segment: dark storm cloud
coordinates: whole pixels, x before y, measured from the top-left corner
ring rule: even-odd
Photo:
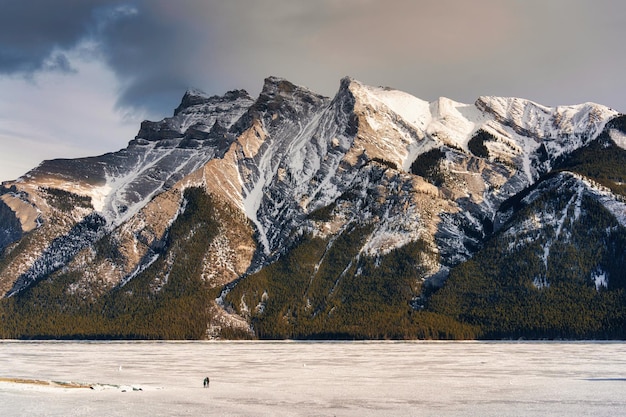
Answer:
[[[47,61],[55,50],[65,50],[73,47],[88,34],[95,24],[94,11],[100,7],[114,3],[110,1],[94,1],[72,0],[53,1],[47,0],[25,0],[21,1],[3,0],[0,6],[0,73],[10,74],[31,72],[44,68]]]
[[[189,61],[186,55],[197,53],[190,41],[184,23],[170,20],[160,7],[148,8],[148,4],[157,2],[137,2],[137,13],[127,18],[112,19],[100,31],[101,48],[105,60],[121,80],[123,87],[119,100],[119,105],[125,105],[145,107],[151,110],[161,110],[165,107],[170,111],[189,85],[189,79],[183,68],[184,63]]]
[[[64,52],[80,46],[83,42],[91,42],[99,55],[118,76],[124,88],[119,99],[119,105],[144,106],[159,101],[174,89],[179,97],[186,84],[176,70],[169,65],[166,57],[179,58],[171,54],[176,36],[182,28],[167,24],[163,17],[151,13],[150,1],[72,0],[25,0],[21,1],[2,1],[0,17],[0,74],[30,76],[37,71],[51,71],[72,72],[74,68]],[[159,108],[159,103],[151,107]]]

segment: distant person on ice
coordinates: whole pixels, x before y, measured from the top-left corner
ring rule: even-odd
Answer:
[[[204,378],[203,384],[204,388],[208,388],[209,386],[210,380],[208,376]]]

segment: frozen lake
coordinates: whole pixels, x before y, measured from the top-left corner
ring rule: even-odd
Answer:
[[[151,416],[521,416],[626,416],[626,343],[494,342],[123,342],[30,342],[0,341],[0,416]],[[60,383],[79,382],[85,388],[70,388]],[[203,389],[204,376],[210,376],[210,388]]]

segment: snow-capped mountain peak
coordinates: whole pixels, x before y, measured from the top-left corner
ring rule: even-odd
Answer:
[[[494,118],[510,127],[518,133],[527,136],[531,135],[541,139],[549,139],[567,135],[574,136],[583,134],[595,136],[601,132],[606,122],[619,113],[607,107],[593,103],[585,103],[577,105],[550,107],[544,106],[529,100],[514,98],[483,96],[476,101],[476,106],[486,113],[491,114]]]
[[[534,216],[542,221],[529,229],[528,242],[558,218],[544,254],[554,253],[560,242],[584,216],[585,204],[599,204],[623,227],[626,209],[614,190],[625,180],[607,175],[601,188],[585,179],[586,173],[568,174],[546,182],[576,152],[595,144],[590,153],[626,144],[624,124],[615,111],[593,103],[551,108],[520,98],[480,97],[471,105],[441,97],[431,103],[393,88],[369,86],[346,76],[331,99],[278,77],[268,77],[256,100],[240,89],[216,96],[188,89],[172,116],[159,121],[143,121],[136,137],[123,150],[91,158],[46,161],[16,182],[4,184],[0,198],[0,222],[6,222],[7,232],[0,236],[0,249],[9,248],[0,263],[0,290],[5,294],[16,294],[51,276],[79,277],[70,290],[96,293],[129,286],[138,278],[151,283],[149,291],[158,293],[175,274],[198,274],[197,279],[211,286],[225,285],[224,294],[253,273],[290,257],[303,241],[314,246],[320,255],[306,260],[313,271],[307,279],[312,287],[319,273],[332,278],[329,297],[346,277],[358,281],[364,270],[405,249],[416,259],[391,274],[409,274],[412,281],[411,294],[424,282],[442,283],[449,271],[476,255],[493,235],[513,230],[511,224],[528,225],[533,219],[517,219],[514,206],[524,204],[542,212]],[[175,270],[183,258],[196,258],[194,269]],[[254,303],[261,311],[268,296],[262,289]],[[553,194],[564,200],[542,206],[544,199]],[[554,193],[559,184],[568,184],[570,192]],[[186,252],[187,245],[194,245],[191,254]]]

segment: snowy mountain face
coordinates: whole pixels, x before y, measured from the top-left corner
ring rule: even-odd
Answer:
[[[195,171],[212,159],[221,157],[229,145],[236,137],[236,132],[229,132],[230,127],[236,122],[253,102],[245,91],[232,91],[221,97],[209,97],[190,89],[185,95],[174,116],[159,122],[143,122],[136,138],[130,142],[128,147],[120,151],[98,157],[70,160],[60,160],[46,161],[21,179],[22,183],[33,183],[53,186],[62,189],[91,197],[94,209],[103,215],[111,225],[116,226],[127,220],[155,196],[173,187],[176,182]]]
[[[354,279],[376,269],[401,250],[416,256],[408,270],[412,283],[404,296],[413,308],[421,308],[422,288],[440,287],[452,269],[473,258],[492,239],[504,239],[512,252],[531,243],[542,247],[537,256],[544,266],[531,278],[536,288],[547,287],[556,274],[551,270],[552,248],[572,242],[573,228],[591,206],[603,207],[615,220],[613,227],[626,227],[626,210],[618,179],[609,184],[582,173],[583,164],[574,165],[570,157],[593,147],[624,149],[626,133],[622,117],[607,107],[591,103],[551,108],[521,98],[481,97],[472,105],[443,98],[431,103],[389,88],[367,86],[349,78],[342,79],[336,96],[328,98],[279,78],[269,77],[256,101],[242,90],[211,97],[194,90],[187,91],[173,116],[157,122],[143,121],[137,135],[125,149],[98,157],[46,161],[17,181],[3,184],[0,205],[1,294],[16,297],[45,282],[69,282],[61,292],[93,300],[122,292],[130,297],[143,284],[154,298],[180,276],[193,276],[209,288],[220,289],[222,295],[210,303],[206,335],[219,336],[222,329],[248,329],[272,303],[273,284],[263,281],[263,269],[290,261],[301,248],[312,245],[320,250],[307,278],[311,292],[317,280],[330,279],[333,284],[306,299],[312,316],[317,316]],[[610,286],[611,273],[599,263],[586,273],[597,288]],[[353,242],[350,250],[334,255],[346,239]],[[200,249],[189,249],[186,242],[196,243]],[[209,200],[197,196],[200,188]]]

